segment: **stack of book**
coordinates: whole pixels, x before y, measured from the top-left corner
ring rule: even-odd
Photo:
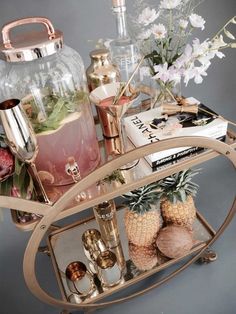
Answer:
[[[224,141],[227,133],[227,122],[221,118],[214,112],[204,105],[198,102],[198,105],[200,109],[197,114],[183,113],[179,113],[175,115],[168,116],[161,113],[161,108],[157,108],[133,115],[125,118],[124,123],[125,130],[128,137],[135,147],[141,146],[169,138],[187,136],[203,136]],[[177,148],[174,148],[152,154],[145,157],[151,167],[156,168],[167,163],[171,163],[183,157],[196,154],[204,149],[200,147],[181,147]],[[191,102],[196,102],[198,101],[191,97]]]

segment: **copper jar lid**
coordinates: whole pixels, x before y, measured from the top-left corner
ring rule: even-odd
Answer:
[[[28,18],[20,19],[9,23],[2,27],[2,41],[0,44],[0,50],[3,54],[7,62],[17,62],[30,61],[45,57],[53,54],[62,49],[63,45],[63,33],[59,30],[55,30],[53,25],[47,18],[43,17],[30,17]],[[14,28],[22,25],[31,24],[42,24],[46,27],[46,31],[34,31],[26,32],[16,37],[13,41],[10,37],[10,30]]]

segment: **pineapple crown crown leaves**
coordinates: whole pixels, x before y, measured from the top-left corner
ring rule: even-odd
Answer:
[[[136,212],[142,214],[151,210],[152,209],[151,205],[154,205],[160,198],[160,194],[159,187],[157,183],[151,183],[140,188],[132,191],[126,194],[122,195],[122,197],[126,199],[124,203],[128,206],[130,211]]]
[[[188,196],[196,196],[197,191],[199,186],[196,183],[192,182],[192,178],[197,174],[199,173],[200,169],[192,170],[194,169],[187,169],[174,174],[159,181],[159,186],[161,190],[161,197],[163,198],[167,198],[171,203],[175,203],[178,201],[185,202]]]

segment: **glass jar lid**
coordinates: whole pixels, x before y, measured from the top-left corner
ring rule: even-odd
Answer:
[[[2,40],[3,40],[0,44],[0,50],[3,54],[7,62],[17,62],[30,61],[45,57],[53,54],[62,49],[63,45],[63,33],[59,30],[55,30],[50,20],[44,17],[30,17],[28,18],[20,19],[9,23],[2,27]],[[45,30],[41,31],[27,32],[18,36],[12,41],[10,37],[10,30],[18,26],[29,24],[43,24],[46,28],[46,32]]]

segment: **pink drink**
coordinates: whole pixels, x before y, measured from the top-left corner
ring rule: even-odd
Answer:
[[[115,96],[111,96],[111,97],[106,98],[100,101],[100,102],[99,106],[104,107],[104,109],[107,107],[121,106],[126,104],[130,102],[130,98],[127,96],[121,96],[118,102],[114,105],[113,106],[113,102],[115,98]]]
[[[83,112],[80,111],[69,114],[65,119],[61,121],[60,126],[57,130],[48,131],[37,134],[37,138],[39,147],[39,153],[36,160],[36,165],[40,175],[44,184],[61,185],[70,184],[74,182],[71,176],[67,174],[66,169],[69,160],[74,159],[78,166],[81,177],[85,176],[96,168],[100,160],[100,155],[94,125],[90,112],[89,103],[83,105]]]

